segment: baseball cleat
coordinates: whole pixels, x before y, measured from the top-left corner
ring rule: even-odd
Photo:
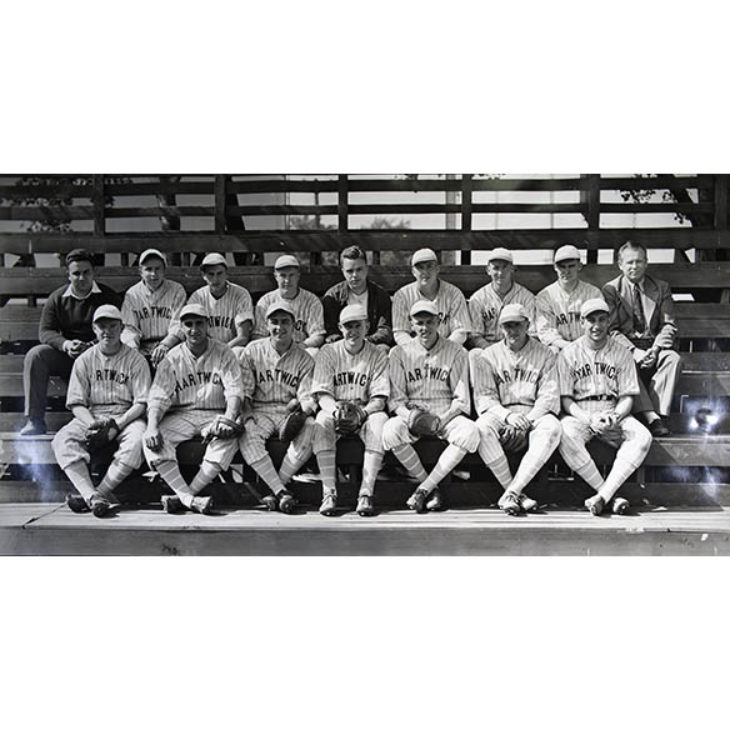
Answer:
[[[372,516],[374,514],[374,510],[372,496],[368,494],[363,494],[359,496],[356,510],[359,516],[366,517]]]
[[[332,493],[329,493],[324,496],[321,504],[319,510],[320,514],[324,516],[334,516],[336,509],[336,495]]]
[[[66,498],[66,504],[71,511],[75,513],[85,513],[90,511],[90,508],[85,499],[80,494],[69,494]]]
[[[186,509],[177,495],[163,495],[161,498],[161,503],[163,511],[169,514],[178,514],[184,511]]]
[[[408,508],[418,513],[424,513],[426,510],[426,502],[428,499],[429,495],[425,490],[418,488],[413,493],[406,502]]]
[[[278,507],[278,500],[274,494],[270,494],[262,497],[261,500],[261,504],[265,506],[268,511],[277,511]]]
[[[520,493],[518,498],[521,508],[524,512],[529,512],[536,509],[538,505],[537,501],[531,498],[524,493]]]
[[[589,512],[594,516],[597,516],[601,514],[605,506],[605,500],[599,495],[597,494],[585,500],[584,505]]]
[[[507,489],[497,503],[499,508],[509,515],[514,516],[518,516],[521,510],[521,505],[518,494]]]
[[[297,506],[297,501],[293,494],[285,489],[278,493],[278,507],[281,512],[287,514],[293,514]]]
[[[91,500],[91,510],[94,516],[98,518],[109,516],[113,509],[112,503],[103,497],[94,496]]]
[[[444,509],[443,499],[440,491],[437,487],[431,492],[430,497],[427,501],[425,506],[428,511],[440,511]]]
[[[630,505],[629,501],[624,498],[620,497],[615,497],[612,501],[611,507],[612,513],[617,515],[621,515],[625,514],[628,510]]]
[[[204,515],[209,515],[213,510],[213,499],[211,496],[203,497],[199,497],[195,496],[192,500],[190,507],[191,511]]]

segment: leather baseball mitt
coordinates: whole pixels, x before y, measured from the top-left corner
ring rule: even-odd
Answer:
[[[229,439],[238,437],[243,431],[243,423],[238,419],[232,420],[221,414],[216,416],[212,423],[205,427],[201,432],[204,444],[208,443],[215,438]]]
[[[333,414],[335,431],[339,434],[344,435],[348,435],[356,433],[361,427],[367,418],[367,413],[361,405],[350,401],[339,401]]]
[[[86,433],[85,444],[87,451],[92,452],[99,450],[108,444],[110,440],[116,437],[120,431],[119,427],[113,418],[106,418],[102,419],[97,419],[91,424]],[[113,435],[109,434],[113,431]]]
[[[409,431],[416,436],[435,436],[439,431],[441,427],[441,423],[439,417],[421,408],[414,408],[409,412],[408,425]]]
[[[300,432],[306,421],[308,416],[301,409],[301,407],[297,407],[296,409],[289,413],[280,425],[279,432],[279,439],[283,442],[289,442],[295,438]]]
[[[508,425],[501,428],[499,435],[501,444],[505,452],[509,452],[514,453],[523,450],[527,444],[527,437],[526,432],[520,429]]]

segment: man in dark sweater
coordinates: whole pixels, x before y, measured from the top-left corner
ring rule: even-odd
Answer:
[[[365,339],[387,352],[393,344],[391,305],[390,296],[383,288],[368,280],[368,266],[365,253],[357,246],[350,246],[340,253],[340,264],[345,280],[329,289],[322,298],[327,342],[332,343],[342,338],[338,325],[340,311],[349,304],[361,304],[368,313],[369,328]]]
[[[56,289],[48,298],[43,307],[39,328],[40,344],[32,348],[25,357],[23,371],[26,423],[20,432],[21,436],[44,434],[47,430],[44,416],[47,399],[48,381],[51,375],[59,375],[68,381],[74,360],[90,346],[94,344],[95,338],[91,325],[94,311],[103,303],[121,307],[122,297],[106,285],[95,282],[92,255],[83,249],[73,249],[65,259],[70,284]]]

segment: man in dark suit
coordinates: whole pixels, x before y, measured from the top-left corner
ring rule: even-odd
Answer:
[[[640,393],[634,402],[633,412],[642,416],[653,436],[665,436],[670,432],[666,420],[670,410],[674,392],[681,368],[680,356],[675,349],[678,333],[671,291],[667,283],[652,277],[646,273],[648,261],[646,247],[629,241],[618,250],[618,264],[623,274],[603,286],[603,294],[610,309],[609,329],[617,341],[631,350],[639,377]]]

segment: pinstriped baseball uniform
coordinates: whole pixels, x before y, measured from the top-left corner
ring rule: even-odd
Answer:
[[[293,344],[283,355],[279,355],[268,337],[251,342],[237,353],[241,366],[244,397],[251,400],[253,411],[253,423],[249,421],[239,442],[244,460],[249,464],[256,463],[267,454],[265,441],[276,432],[288,413],[287,405],[291,399],[297,398],[304,409],[313,410],[314,402],[311,385],[315,363],[308,353],[297,344]],[[313,419],[308,419],[308,423],[291,443],[297,460],[308,448],[311,455]]]
[[[321,300],[309,291],[299,288],[297,296],[292,299],[283,299],[277,289],[263,295],[256,304],[254,325],[252,337],[259,338],[268,336],[265,314],[269,306],[275,301],[285,301],[293,308],[295,315],[294,341],[299,344],[311,336],[325,334],[323,306]]]
[[[182,284],[165,279],[157,290],[153,291],[141,281],[134,285],[126,292],[121,310],[122,317],[125,329],[122,334],[122,341],[131,347],[138,348],[144,355],[149,355],[154,349],[169,333],[171,324],[186,301],[187,296]]]
[[[462,330],[469,334],[472,328],[469,312],[463,293],[455,286],[439,278],[439,288],[436,296],[433,300],[438,307],[440,324],[438,330],[441,337],[447,338],[455,331]],[[413,282],[402,287],[395,292],[393,299],[393,332],[405,332],[411,335],[410,309],[415,302],[421,300],[429,300],[419,291],[419,282]]]
[[[365,406],[372,398],[380,397],[387,399],[390,394],[390,385],[387,355],[381,349],[365,340],[362,350],[355,354],[350,354],[346,349],[344,340],[322,346],[316,358],[312,387],[313,394],[326,394],[331,396],[337,401],[356,401]],[[359,434],[367,450],[382,453],[382,429],[387,419],[387,415],[384,411],[371,414],[361,427]],[[337,437],[332,416],[321,410],[317,416],[314,447],[315,453],[334,448]]]
[[[74,363],[67,392],[66,406],[70,409],[78,405],[88,408],[94,417],[111,417],[123,415],[132,405],[147,402],[150,385],[149,367],[141,354],[123,344],[115,355],[104,355],[98,343],[78,357]],[[89,462],[89,455],[84,445],[87,428],[75,418],[57,433],[52,443],[58,464],[62,469],[80,459]],[[126,426],[117,438],[121,445],[114,457],[122,463],[137,468],[142,462],[142,438],[146,424],[140,418]]]
[[[594,298],[603,299],[600,289],[590,283],[579,280],[573,292],[565,292],[557,281],[547,286],[537,294],[536,303],[537,334],[542,344],[549,345],[559,339],[573,342],[584,334],[580,322],[580,311],[584,302]]]
[[[535,296],[524,287],[515,281],[503,299],[495,291],[491,282],[475,292],[469,300],[469,308],[472,324],[472,332],[481,335],[489,342],[496,342],[502,339],[502,333],[498,326],[499,315],[505,305],[515,303],[523,304],[527,312],[530,320],[530,327],[528,333],[532,336],[536,335],[535,320]]]
[[[216,299],[212,294],[209,286],[203,286],[192,293],[187,304],[201,304],[208,314],[208,336],[225,344],[237,336],[236,326],[241,324],[248,320],[253,322],[253,306],[250,294],[245,288],[229,281],[225,292],[221,297]],[[180,322],[176,320],[174,325],[179,336],[183,337]]]

